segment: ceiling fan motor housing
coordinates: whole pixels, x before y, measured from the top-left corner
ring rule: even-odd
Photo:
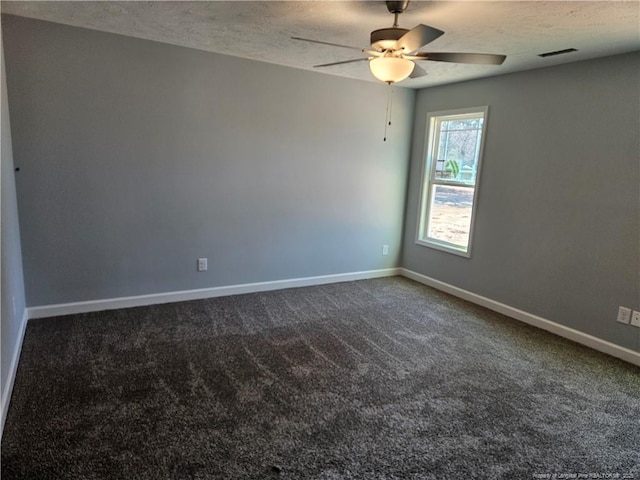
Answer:
[[[376,30],[371,33],[370,39],[372,48],[381,51],[396,49],[396,43],[403,35],[410,30],[397,27],[391,27]]]

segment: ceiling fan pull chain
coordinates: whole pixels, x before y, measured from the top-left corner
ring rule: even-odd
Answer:
[[[389,126],[391,126],[392,111],[393,103],[393,92],[394,92],[392,84],[390,82],[389,87],[389,98],[390,96],[389,103],[388,123]]]
[[[391,125],[391,117],[393,97],[393,91],[392,84],[390,81],[388,84],[388,89],[386,113],[385,119],[384,136],[383,141],[387,141],[387,127]]]

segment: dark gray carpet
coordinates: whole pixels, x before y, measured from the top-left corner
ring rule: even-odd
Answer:
[[[402,278],[388,278],[29,321],[2,444],[2,479],[264,479],[512,479],[555,478],[640,478],[640,369]]]

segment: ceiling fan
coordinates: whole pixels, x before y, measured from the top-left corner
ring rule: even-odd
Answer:
[[[414,78],[426,75],[426,71],[414,62],[418,60],[424,60],[457,63],[494,65],[501,65],[507,57],[503,55],[478,53],[423,52],[417,51],[422,47],[440,37],[444,32],[436,28],[421,24],[411,29],[400,28],[398,24],[398,16],[404,12],[409,4],[409,0],[400,1],[386,1],[387,10],[394,15],[394,22],[392,27],[379,29],[372,32],[370,37],[371,49],[365,49],[334,43],[297,37],[291,39],[357,50],[367,54],[367,57],[317,65],[313,68],[319,68],[361,61],[368,61],[371,72],[378,79],[389,84],[401,81],[409,77]]]

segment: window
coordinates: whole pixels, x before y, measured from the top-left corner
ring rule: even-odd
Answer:
[[[488,106],[469,109],[429,113],[425,160],[423,171],[420,211],[416,243],[430,247],[469,257],[472,235],[483,142],[483,134],[487,119]]]

